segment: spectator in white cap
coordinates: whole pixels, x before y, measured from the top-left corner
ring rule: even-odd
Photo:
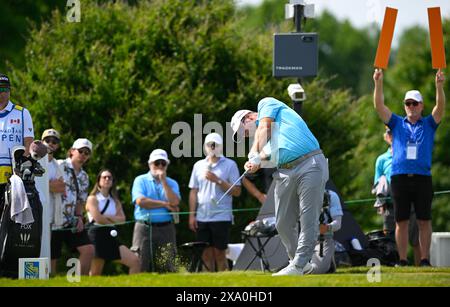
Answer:
[[[63,172],[63,177],[65,185],[65,190],[62,196],[62,203],[61,214],[56,215],[57,219],[53,225],[59,229],[52,231],[51,249],[52,265],[52,272],[56,272],[56,262],[61,256],[62,243],[65,243],[72,250],[78,250],[82,275],[88,275],[94,254],[94,247],[91,243],[84,227],[83,214],[89,190],[89,177],[83,167],[91,156],[93,147],[91,142],[87,139],[83,138],[78,138],[69,149],[66,160],[59,160],[58,162]]]
[[[432,231],[431,220],[431,209],[433,194],[431,167],[435,133],[444,115],[445,107],[445,96],[444,89],[445,77],[442,71],[438,70],[435,77],[436,97],[436,103],[430,115],[423,117],[424,101],[419,91],[413,90],[407,92],[404,99],[405,117],[393,114],[384,102],[383,85],[383,71],[376,68],[373,77],[375,85],[374,94],[374,106],[379,116],[392,132],[393,139],[392,148],[393,153],[391,171],[391,192],[394,204],[394,212],[396,224],[395,234],[400,260],[398,266],[409,266],[407,258],[408,232],[411,206],[414,205],[419,231],[419,241],[421,258],[420,266],[430,266],[429,257]]]
[[[167,171],[170,161],[166,152],[161,149],[156,149],[150,154],[148,162],[149,172],[135,178],[132,188],[132,201],[135,207],[134,212],[134,216],[136,221],[134,229],[132,246],[131,250],[137,254],[140,259],[142,272],[172,272],[176,271],[175,262],[176,252],[176,234],[174,222],[173,213],[179,211],[179,203],[181,198],[178,184],[174,179],[167,177]]]
[[[48,149],[48,165],[47,170],[49,182],[49,198],[51,222],[51,229],[59,229],[63,224],[64,218],[62,208],[62,198],[65,191],[65,185],[62,167],[61,169],[54,156],[60,147],[60,135],[58,131],[54,129],[48,129],[43,132],[41,139]]]
[[[237,165],[234,161],[223,156],[223,141],[221,136],[217,133],[211,133],[206,136],[204,143],[204,149],[206,153],[206,158],[196,162],[193,168],[189,184],[190,191],[189,202],[190,211],[189,222],[189,228],[197,234],[197,241],[208,242],[209,246],[203,251],[202,258],[207,270],[212,272],[219,271],[223,271],[228,269],[228,264],[226,256],[226,250],[228,246],[232,221],[232,197],[238,197],[241,192],[240,182],[224,197],[220,203],[214,204],[211,199],[218,200],[231,186],[239,177],[239,171]]]

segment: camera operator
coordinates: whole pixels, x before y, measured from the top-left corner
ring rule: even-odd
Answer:
[[[341,228],[341,222],[343,213],[339,197],[335,191],[325,189],[324,202],[320,218],[320,233],[318,242],[315,248],[313,256],[311,260],[311,269],[304,274],[317,274],[334,273],[336,269],[334,260],[335,246],[333,238],[333,233],[337,231]]]

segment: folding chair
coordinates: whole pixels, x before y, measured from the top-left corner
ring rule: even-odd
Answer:
[[[249,246],[254,250],[255,254],[247,266],[244,270],[248,270],[248,269],[253,263],[257,258],[259,258],[261,269],[264,273],[265,271],[271,272],[269,263],[267,257],[265,253],[265,248],[269,241],[277,234],[276,230],[270,233],[264,234],[259,232],[251,235],[248,231],[242,231],[242,236],[244,241],[249,243]],[[252,239],[256,239],[256,244],[251,240]]]
[[[209,242],[203,242],[199,241],[197,242],[188,242],[181,245],[180,248],[190,251],[191,255],[191,261],[189,269],[189,272],[201,272],[202,270],[202,266],[203,266],[209,270],[205,263],[203,262],[202,257],[203,250],[209,246]]]

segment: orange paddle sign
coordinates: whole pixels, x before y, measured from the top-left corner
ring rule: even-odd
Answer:
[[[432,67],[435,69],[446,68],[446,61],[442,25],[440,9],[439,7],[435,7],[431,8],[428,8],[429,27],[431,48],[432,56]]]
[[[377,68],[382,68],[384,69],[388,67],[389,57],[395,26],[398,10],[390,7],[386,7],[386,9],[382,28],[379,40],[378,47],[375,59],[374,66]]]

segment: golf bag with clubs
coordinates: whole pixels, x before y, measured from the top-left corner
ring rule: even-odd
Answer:
[[[18,146],[13,149],[12,159],[13,171],[22,181],[31,210],[34,222],[25,224],[17,223],[11,219],[12,199],[13,194],[11,181],[9,179],[5,193],[5,203],[0,221],[0,276],[14,278],[18,278],[18,268],[19,258],[35,258],[40,256],[42,228],[42,206],[38,192],[35,187],[34,176],[42,176],[45,171],[37,161],[31,157],[24,156],[26,149],[22,146]]]

